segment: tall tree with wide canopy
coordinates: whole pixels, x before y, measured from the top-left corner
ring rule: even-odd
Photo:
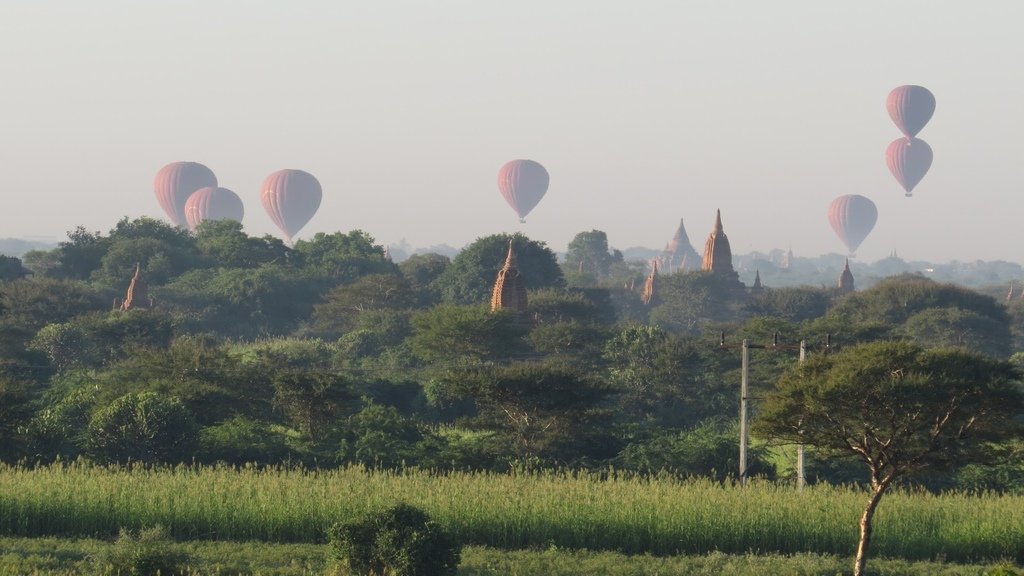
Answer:
[[[927,470],[956,466],[981,458],[983,444],[1015,433],[1013,422],[1024,407],[1018,372],[1010,364],[958,349],[928,351],[908,343],[880,342],[855,346],[839,354],[814,356],[783,376],[774,392],[764,400],[755,425],[755,432],[777,440],[814,446],[823,454],[835,457],[854,457],[866,466],[870,476],[870,494],[860,520],[860,536],[853,574],[864,575],[874,514],[884,494],[899,480]]]
[[[396,266],[385,258],[383,247],[374,243],[373,237],[360,230],[353,230],[348,233],[336,232],[330,234],[318,233],[308,240],[295,241],[294,252],[297,264],[309,276],[322,279],[332,285],[351,281],[361,276],[372,273],[386,273],[395,272]]]
[[[564,279],[555,254],[543,242],[531,240],[523,235],[496,234],[478,239],[463,249],[440,276],[435,280],[445,302],[457,304],[474,304],[488,301],[498,272],[502,267],[508,253],[510,239],[517,258],[517,266],[529,290],[564,286]]]
[[[291,260],[292,252],[280,239],[266,234],[260,238],[248,236],[244,231],[241,223],[234,220],[204,220],[195,229],[195,243],[201,258],[211,267],[220,268],[253,268],[272,262],[287,263]]]
[[[887,278],[867,290],[854,293],[837,302],[823,317],[813,322],[810,331],[822,333],[828,332],[842,342],[889,337],[904,337],[927,347],[961,346],[990,355],[1002,357],[1008,354],[1012,340],[1009,317],[1005,306],[992,297],[954,284],[940,283],[921,276],[908,274]]]
[[[599,282],[606,279],[610,274],[612,264],[623,262],[623,254],[618,250],[609,251],[607,234],[599,230],[578,233],[568,245],[565,261],[566,271],[569,275],[588,276],[594,281]]]
[[[563,462],[595,455],[609,450],[610,444],[604,436],[610,416],[605,406],[607,398],[614,394],[614,388],[575,365],[556,362],[515,362],[510,364],[471,367],[448,371],[433,381],[428,396],[433,402],[442,404],[462,400],[472,400],[478,414],[466,422],[479,429],[497,432],[500,448],[521,462],[528,463],[535,460]]]

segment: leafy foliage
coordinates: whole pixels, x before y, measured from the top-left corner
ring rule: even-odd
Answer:
[[[479,412],[474,424],[485,428],[500,431],[517,459],[524,461],[539,459],[574,459],[596,455],[609,447],[593,424],[609,416],[601,409],[612,391],[605,383],[571,365],[559,364],[514,363],[509,365],[466,369],[449,372],[433,384],[434,399],[441,402],[463,399],[472,399]]]
[[[358,326],[360,313],[382,310],[403,310],[412,308],[417,300],[411,287],[401,274],[367,274],[350,283],[337,286],[328,291],[324,296],[324,301],[315,305],[312,313],[310,332],[328,337],[337,337]]]
[[[521,235],[498,234],[478,239],[460,251],[445,270],[435,281],[445,302],[464,305],[477,304],[488,301],[498,272],[502,268],[509,249],[509,240],[513,241],[518,267],[528,289],[534,290],[544,288],[564,286],[564,279],[555,254],[542,242],[531,240]]]
[[[93,414],[88,426],[87,441],[90,452],[98,458],[112,462],[125,462],[134,461],[156,463],[174,463],[187,460],[193,453],[196,441],[196,428],[191,415],[180,401],[151,392],[137,394],[127,394]]]
[[[339,232],[329,234],[317,232],[311,240],[299,240],[295,243],[294,250],[298,265],[311,276],[334,284],[348,282],[367,274],[376,273],[394,273],[395,265],[385,259],[383,248],[374,244],[374,239],[365,232],[354,230],[347,234]]]
[[[361,411],[350,418],[338,455],[339,459],[344,462],[356,462],[366,466],[393,469],[416,463],[422,466],[428,466],[434,463],[441,447],[440,440],[426,431],[414,420],[404,416],[394,407],[381,405],[365,398],[366,405]]]
[[[776,392],[762,402],[757,425],[763,434],[795,443],[804,442],[836,455],[855,456],[870,469],[873,485],[922,470],[955,464],[970,454],[968,448],[1012,432],[1008,425],[1024,406],[1016,371],[1007,364],[958,350],[926,351],[907,343],[875,343],[852,347],[840,354],[815,356],[783,377]]]
[[[802,364],[780,380],[777,391],[765,401],[755,426],[765,435],[794,443],[805,443],[834,456],[855,456],[868,470],[872,492],[860,521],[860,538],[853,574],[863,575],[873,528],[872,519],[880,500],[896,481],[926,470],[957,466],[978,458],[978,445],[1015,434],[1011,423],[1024,407],[1024,394],[1019,385],[1020,374],[1008,363],[996,361],[958,349],[925,351],[908,343],[880,343],[857,345],[840,354],[819,356]]]
[[[709,419],[691,429],[675,433],[664,431],[651,438],[628,445],[617,455],[616,462],[626,469],[655,473],[665,471],[684,477],[709,477],[721,481],[734,477],[738,468],[738,425],[734,422],[727,422],[722,419]],[[758,476],[774,478],[775,472],[770,462],[767,449],[763,446],[749,448],[747,455],[747,474],[752,477]]]
[[[591,285],[598,284],[609,279],[613,273],[613,266],[621,273],[625,268],[623,254],[617,250],[609,251],[607,233],[597,230],[592,230],[588,232],[580,232],[569,243],[564,263],[566,272],[573,280],[573,285]]]
[[[199,434],[198,460],[208,463],[226,462],[234,465],[257,464],[275,464],[290,460],[293,453],[282,434],[269,429],[267,425],[241,415],[238,415],[215,425],[202,428]]]
[[[743,316],[743,307],[748,297],[742,284],[732,277],[707,271],[700,272],[678,273],[663,277],[659,294],[660,304],[651,311],[651,319],[653,323],[667,330],[680,334],[697,334],[707,323],[722,323],[739,321]]]
[[[188,556],[170,546],[173,541],[164,527],[157,525],[134,532],[123,528],[114,544],[95,557],[94,563],[99,573],[126,576],[171,576],[185,573],[184,567],[188,560]]]
[[[429,310],[415,313],[411,319],[413,333],[411,341],[413,353],[426,362],[436,364],[450,363],[459,359],[504,360],[520,356],[529,350],[524,339],[528,328],[512,312],[504,311],[494,313],[482,306],[466,306],[440,305]]]
[[[353,573],[377,576],[393,575],[398,576],[442,576],[455,574],[459,563],[461,547],[444,529],[421,510],[406,504],[398,504],[379,512],[369,514],[354,522],[335,525],[331,530],[331,547],[336,558],[343,561]]]
[[[21,260],[15,257],[7,256],[0,254],[0,281],[7,281],[21,279],[32,272],[23,267]]]

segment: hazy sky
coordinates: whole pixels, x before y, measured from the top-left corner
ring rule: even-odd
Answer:
[[[248,234],[278,233],[259,203],[258,188],[265,175],[280,168],[301,168],[316,175],[325,189],[320,211],[299,235],[362,228],[382,243],[462,245],[491,233],[520,231],[561,251],[580,230],[603,229],[614,247],[662,247],[682,217],[698,251],[719,207],[735,252],[791,247],[799,257],[846,250],[828,225],[825,208],[836,195],[862,193],[878,205],[879,223],[857,253],[866,262],[897,252],[904,259],[1024,261],[1024,165],[1020,133],[1024,128],[1024,1],[966,1],[619,1],[584,0],[280,1],[3,0],[0,4],[0,175],[5,201],[0,212],[0,236],[61,238],[78,224],[105,233],[123,216],[163,216],[151,187],[156,170],[174,160],[202,161],[245,201]],[[885,112],[885,95],[900,84],[922,84],[937,96],[936,114],[919,136],[934,148],[934,166],[908,199],[885,166],[883,151],[900,134]],[[548,194],[522,225],[500,196],[494,179],[499,166],[514,157],[538,160],[552,175]]]

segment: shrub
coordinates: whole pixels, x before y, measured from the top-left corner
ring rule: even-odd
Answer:
[[[157,463],[174,463],[187,460],[193,453],[197,436],[192,415],[179,399],[165,397],[152,391],[138,394],[128,394],[115,400],[110,405],[94,413],[87,428],[87,443],[91,453],[98,458],[111,462],[124,462],[131,461]]]
[[[382,511],[370,513],[358,520],[334,525],[330,531],[331,552],[335,559],[340,560],[352,573],[379,576],[435,576],[454,575],[459,564],[461,547],[440,525],[430,519],[426,513],[410,505],[400,503]]]
[[[201,429],[199,435],[199,448],[198,459],[204,462],[224,462],[237,465],[252,463],[262,464],[283,462],[289,460],[291,452],[282,434],[269,429],[265,424],[242,416],[235,416],[216,425]]]
[[[185,573],[184,565],[188,559],[185,554],[172,549],[173,541],[162,526],[157,525],[150,528],[143,529],[136,534],[122,528],[119,537],[105,552],[98,555],[94,560],[100,573],[107,574],[116,574],[120,576],[169,576]]]

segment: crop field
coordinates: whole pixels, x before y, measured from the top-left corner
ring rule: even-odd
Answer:
[[[605,576],[687,575],[692,576],[762,576],[766,574],[792,576],[849,575],[852,559],[845,557],[809,553],[789,555],[724,554],[716,552],[705,555],[678,556],[625,555],[616,553],[557,549],[509,551],[469,545],[462,550],[458,576],[577,576],[581,574],[599,574]],[[186,557],[181,570],[188,576],[238,576],[242,574],[257,574],[263,576],[322,576],[342,571],[330,570],[338,564],[330,559],[326,545],[194,541],[169,544],[168,548]],[[90,576],[117,575],[114,571],[96,560],[114,545],[107,541],[94,539],[0,538],[0,576]],[[991,575],[1012,576],[1020,570],[1005,562],[968,565],[929,561],[912,561],[879,558],[871,561],[871,573],[880,576],[968,576]]]
[[[468,544],[500,549],[581,549],[661,556],[681,554],[788,554],[809,553],[849,556],[856,546],[858,516],[868,495],[856,488],[813,486],[799,492],[788,486],[755,482],[745,488],[699,480],[685,481],[614,474],[516,473],[504,475],[480,473],[374,472],[355,467],[326,471],[286,469],[234,469],[226,467],[107,468],[75,464],[38,467],[0,467],[0,535],[11,537],[65,537],[110,538],[122,527],[131,529],[161,524],[178,540],[257,541],[284,543],[320,543],[329,525],[400,500],[422,508]],[[1024,561],[1024,497],[991,494],[977,495],[897,491],[884,498],[876,517],[872,550],[875,555],[908,560],[983,561]]]

